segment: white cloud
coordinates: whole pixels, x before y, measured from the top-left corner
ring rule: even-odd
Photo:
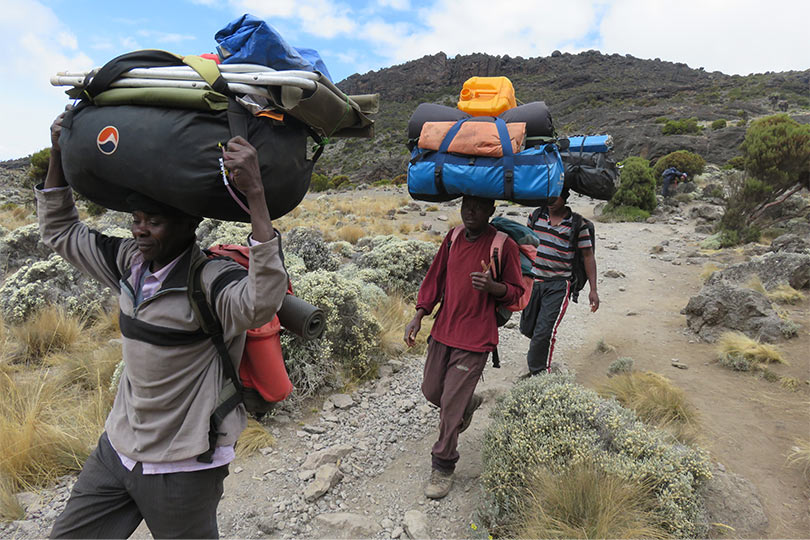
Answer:
[[[746,75],[753,72],[802,70],[810,68],[810,56],[808,52],[808,22],[810,18],[810,3],[800,0],[763,3],[751,0],[703,0],[699,2],[653,2],[641,0],[618,0],[612,3],[601,24],[601,30],[605,52],[629,53],[642,58],[659,57],[663,60],[683,62],[693,68],[704,67],[709,71],[719,70],[725,73]]]
[[[377,0],[377,6],[384,8],[390,8],[403,11],[410,9],[410,0]]]
[[[265,0],[235,0],[234,6],[263,19],[275,17],[295,19],[303,31],[314,36],[328,38],[351,34],[358,25],[352,16],[352,9],[347,5],[326,0],[273,0],[269,2]]]
[[[77,49],[77,39],[57,18],[51,10],[39,2],[32,0],[4,0],[0,22],[0,49],[8,52],[0,63],[0,78],[4,83],[0,92],[0,117],[2,121],[2,132],[0,136],[0,160],[22,157],[49,145],[49,127],[52,121],[64,108],[68,101],[63,88],[52,87],[49,82],[50,77],[60,71],[70,70],[74,71],[90,69],[93,63],[89,57]]]
[[[153,42],[160,43],[180,43],[186,41],[193,41],[197,39],[196,36],[173,33],[169,33],[150,30],[145,30],[141,29],[136,33],[140,36],[146,38]]]

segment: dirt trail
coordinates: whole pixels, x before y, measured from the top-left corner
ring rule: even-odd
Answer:
[[[685,318],[679,312],[702,285],[700,275],[705,258],[699,258],[693,224],[684,219],[652,224],[597,224],[600,310],[591,315],[585,305],[572,305],[560,329],[556,357],[576,371],[578,380],[589,387],[605,375],[608,365],[619,356],[633,357],[636,368],[666,375],[685,391],[702,416],[702,445],[729,470],[748,478],[757,488],[770,523],[766,536],[773,538],[810,538],[810,514],[808,510],[808,484],[797,469],[788,467],[785,460],[796,437],[809,437],[810,416],[808,412],[810,368],[810,318],[807,301],[792,311],[791,317],[803,326],[799,337],[782,346],[792,365],[775,367],[776,372],[801,379],[801,388],[796,393],[751,375],[729,371],[714,363],[714,347],[700,342],[686,331]],[[489,413],[498,394],[507,391],[524,370],[527,340],[514,329],[503,329],[501,336],[502,369],[487,368],[479,390],[487,397],[468,431],[460,436],[460,460],[452,493],[442,501],[429,501],[421,494],[429,473],[429,454],[436,435],[438,416],[426,409],[423,413],[428,420],[424,428],[390,446],[383,470],[371,474],[355,461],[342,482],[330,490],[329,504],[302,503],[301,494],[308,481],[297,478],[302,458],[313,451],[312,442],[301,427],[324,420],[318,404],[290,422],[269,422],[278,439],[273,454],[237,460],[226,483],[226,494],[220,506],[220,526],[222,537],[334,537],[338,535],[387,537],[401,533],[403,512],[414,508],[425,514],[432,537],[471,537],[470,520],[480,500],[481,447]],[[365,515],[384,528],[363,534],[324,525],[313,517],[325,510]],[[402,360],[412,367],[394,375],[396,389],[410,392],[419,407],[425,402],[417,392],[423,358],[407,357]],[[368,421],[397,420],[397,410],[375,410],[375,394],[363,395],[369,410],[383,416]],[[291,514],[290,508],[309,504],[310,509],[297,524],[278,520]],[[601,339],[616,349],[612,353],[599,353],[594,350]],[[588,216],[593,206],[574,200],[574,207]],[[652,248],[668,240],[662,252],[651,256]],[[685,371],[671,366],[673,358],[688,366]],[[603,277],[607,270],[619,271],[624,277]],[[444,214],[452,216],[457,210],[449,207]],[[417,380],[396,382],[398,376]],[[334,490],[342,496],[330,498]],[[522,222],[523,216],[511,216]]]

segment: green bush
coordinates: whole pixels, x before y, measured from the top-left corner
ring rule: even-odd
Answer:
[[[725,128],[727,125],[727,121],[724,119],[718,119],[714,121],[713,121],[711,125],[711,129],[713,130],[717,130]]]
[[[682,172],[684,172],[691,178],[703,173],[706,164],[704,159],[698,154],[684,150],[680,150],[668,154],[658,159],[653,168],[653,174],[659,184],[662,182],[661,175],[663,171],[670,167],[675,167]]]
[[[727,161],[726,165],[723,167],[726,169],[732,169],[741,171],[745,170],[745,161],[744,157],[740,156],[735,156]]]
[[[801,174],[806,174],[810,167],[810,125],[800,124],[784,113],[755,120],[748,129],[741,147],[746,171],[771,186],[776,190],[788,188],[797,183]]]
[[[345,185],[350,183],[350,178],[346,175],[337,175],[332,178],[330,182],[331,183],[331,187],[338,188]]]
[[[403,173],[393,178],[392,183],[395,185],[403,185],[407,183],[407,174]]]
[[[667,121],[662,128],[662,135],[685,134],[698,134],[703,130],[698,124],[697,118],[688,118],[690,119],[668,120]]]
[[[664,124],[671,120],[669,120],[667,117],[659,117],[654,120],[654,122],[657,124]]]
[[[332,187],[329,178],[325,175],[318,173],[313,173],[310,185],[310,190],[314,192],[321,192],[326,190]]]
[[[641,423],[632,412],[623,408],[615,401],[601,398],[593,391],[576,384],[570,376],[557,374],[528,379],[515,385],[511,392],[500,397],[492,416],[493,420],[485,435],[482,453],[483,467],[482,480],[488,500],[482,511],[494,533],[509,535],[528,492],[528,484],[535,470],[547,470],[552,474],[561,474],[577,465],[590,464],[606,473],[651,486],[654,508],[661,519],[660,525],[670,534],[684,538],[705,537],[707,531],[701,489],[711,474],[707,455],[701,451],[675,442],[670,435]]]
[[[38,184],[44,180],[48,171],[50,155],[50,148],[45,148],[31,155],[30,160],[31,165],[29,170],[28,175],[34,185]]]
[[[629,373],[633,371],[634,365],[634,360],[630,357],[620,357],[612,362],[609,366],[607,372],[608,376],[611,376],[624,373]]]
[[[609,214],[618,207],[625,206],[635,207],[649,212],[655,209],[657,202],[655,194],[656,188],[656,182],[647,160],[640,157],[630,157],[624,160],[620,175],[620,185],[604,211]]]
[[[650,212],[636,207],[628,206],[617,206],[607,205],[602,214],[598,217],[598,221],[606,223],[619,222],[644,222],[651,216]]]
[[[360,268],[373,271],[366,274],[364,279],[376,284],[390,294],[396,292],[408,298],[414,297],[418,291],[419,286],[436,253],[436,245],[432,243],[414,239],[404,240],[392,235],[363,238],[357,246],[368,251],[360,256],[357,263]]]

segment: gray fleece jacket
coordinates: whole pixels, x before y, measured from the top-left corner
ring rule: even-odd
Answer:
[[[125,365],[112,410],[106,420],[105,429],[114,448],[134,460],[148,462],[169,462],[195,457],[208,450],[209,421],[224,382],[220,358],[210,338],[203,334],[195,318],[187,295],[188,273],[192,261],[206,256],[195,243],[189,247],[155,294],[135,307],[134,294],[136,286],[130,269],[141,256],[133,240],[106,236],[90,229],[79,221],[71,189],[36,192],[41,236],[44,242],[80,270],[119,292],[120,317]],[[286,291],[288,277],[282,262],[279,236],[270,241],[251,247],[249,271],[231,260],[213,260],[204,266],[202,277],[203,288],[221,321],[225,340],[238,373],[246,331],[270,321],[280,307]],[[246,425],[246,412],[240,405],[223,420],[217,445],[233,445]]]

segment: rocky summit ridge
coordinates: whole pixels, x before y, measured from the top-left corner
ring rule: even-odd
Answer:
[[[373,181],[405,173],[408,156],[405,146],[407,121],[415,107],[423,101],[455,106],[464,81],[473,76],[506,76],[512,81],[519,102],[545,101],[550,108],[559,135],[607,133],[613,135],[615,158],[620,159],[632,155],[655,159],[673,151],[682,149],[697,152],[710,162],[721,164],[738,154],[738,147],[744,137],[746,120],[785,111],[801,122],[810,122],[810,70],[740,76],[691,68],[685,64],[636,58],[630,55],[605,54],[593,50],[575,54],[555,52],[547,57],[528,58],[479,54],[461,55],[451,58],[442,52],[395,66],[349,77],[337,85],[348,94],[380,93],[380,112],[376,117],[376,133],[373,140],[341,140],[326,152],[317,170],[326,174],[346,174],[356,181]],[[697,135],[662,135],[661,118],[674,120],[696,118],[704,129]],[[727,127],[713,130],[709,127],[712,121],[727,120]]]

